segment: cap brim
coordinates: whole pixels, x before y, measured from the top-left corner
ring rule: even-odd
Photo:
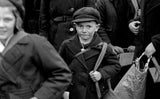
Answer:
[[[95,19],[87,18],[78,18],[80,19],[76,19],[71,22],[75,23],[84,22],[93,21],[97,21]]]

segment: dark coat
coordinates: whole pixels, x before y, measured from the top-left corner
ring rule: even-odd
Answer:
[[[96,7],[99,11],[101,16],[102,22],[101,28],[100,31],[103,32],[107,33],[112,44],[118,46],[126,48],[127,47],[130,45],[135,45],[133,44],[134,40],[134,34],[129,30],[128,25],[129,21],[133,18],[134,14],[134,10],[130,0],[99,0],[97,3]]]
[[[138,36],[139,44],[137,48],[140,47],[142,48],[137,50],[139,50],[137,57],[138,55],[139,57],[140,53],[142,53],[147,46],[147,45],[153,41],[153,44],[156,46],[154,42],[155,42],[154,37],[155,36],[158,34],[160,34],[160,27],[159,29],[160,25],[159,23],[160,21],[159,17],[160,15],[159,11],[160,9],[160,0],[141,0],[143,1],[141,5],[142,5],[142,10],[141,23],[142,23],[140,27],[140,32]],[[157,58],[159,57],[158,55]],[[157,55],[156,53],[155,55]]]
[[[39,19],[40,5],[41,0],[23,0],[25,9],[25,13],[24,24],[24,30],[29,33],[34,33],[38,34],[39,32]]]
[[[65,41],[64,42],[61,47],[60,50],[60,54],[69,66],[73,74],[72,84],[69,88],[70,94],[70,99],[98,99],[97,97],[95,85],[93,81],[91,79],[89,75],[89,72],[93,70],[94,66],[101,51],[102,45],[99,45],[100,42],[103,42],[97,34],[94,37],[94,38],[90,44],[84,47],[87,48],[91,48],[90,50],[76,57],[75,56],[76,54],[80,52],[82,47],[80,43],[77,35],[70,39]],[[100,89],[103,95],[107,90],[105,89],[108,89],[106,80],[109,78],[114,77],[120,70],[120,65],[118,61],[117,56],[114,54],[113,53],[110,47],[108,45],[106,53],[98,70],[102,75],[102,79],[99,81],[100,87]]]
[[[59,49],[60,44],[61,46],[62,41],[68,38],[69,38],[75,34],[74,30],[73,32],[73,27],[71,23],[73,13],[78,9],[85,6],[89,6],[94,5],[94,2],[91,0],[41,0],[40,20],[40,35],[42,35],[48,37],[48,40],[57,48],[55,49]]]
[[[16,43],[11,49],[6,52],[0,62],[0,99],[9,99],[5,97],[5,94],[9,94],[10,93],[21,98],[22,99],[28,99],[34,96],[39,98],[40,99],[57,99],[56,97],[62,94],[65,89],[67,89],[68,85],[70,84],[71,78],[71,73],[67,65],[66,64],[53,47],[47,40],[35,34],[31,35],[28,34],[28,35],[23,38]],[[3,96],[4,98],[1,97]]]
[[[140,38],[138,39],[140,42],[138,46],[137,44],[136,53],[138,57],[143,51],[144,53],[144,51],[148,44],[152,42],[155,48],[156,48],[156,53],[152,56],[155,56],[157,60],[159,63],[160,65],[160,48],[159,50],[160,44],[159,46],[160,40],[160,12],[159,14],[160,10],[160,0],[142,0],[142,10],[141,23],[140,32],[138,36]],[[155,98],[159,97],[159,91],[158,91],[160,88],[160,83],[154,84],[152,79],[149,74],[148,78],[147,79],[147,86],[146,99],[157,99]],[[149,65],[152,66],[152,64]]]

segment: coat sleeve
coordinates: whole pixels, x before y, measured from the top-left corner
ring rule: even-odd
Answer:
[[[121,68],[117,55],[113,53],[112,49],[110,49],[112,48],[108,46],[106,53],[106,55],[105,55],[103,60],[102,61],[102,65],[105,65],[101,67],[103,68],[100,68],[99,70],[102,75],[102,79],[107,79],[113,77],[117,74],[118,74],[118,73],[121,69]]]
[[[56,97],[60,96],[67,88],[71,81],[71,72],[68,67],[66,63],[64,61],[60,56],[53,46],[45,39],[41,39],[39,36],[39,38],[34,38],[34,42],[36,42],[35,44],[35,48],[37,52],[37,56],[39,56],[39,63],[40,61],[45,72],[44,74],[47,75],[47,79],[43,82],[42,86],[37,91],[35,94],[36,97],[38,97],[38,99],[57,99]],[[40,41],[39,39],[40,38]]]

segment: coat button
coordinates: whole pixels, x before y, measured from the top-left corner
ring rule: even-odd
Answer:
[[[69,31],[72,32],[74,31],[74,28],[70,28]]]

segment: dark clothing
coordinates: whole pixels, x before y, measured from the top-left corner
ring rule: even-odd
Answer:
[[[50,42],[57,48],[55,49],[59,49],[59,47],[63,41],[64,40],[68,38],[69,38],[75,34],[75,32],[73,26],[71,22],[72,20],[72,16],[75,11],[80,8],[86,6],[93,6],[94,4],[95,3],[91,0],[41,0],[40,20],[40,35],[47,37]]]
[[[160,1],[158,0],[142,0],[142,12],[141,21],[140,32],[138,36],[139,44],[136,51],[138,51],[137,54],[138,52],[137,56],[139,56],[144,50],[147,46],[148,44],[152,42],[153,44],[154,45],[156,44],[153,42],[158,41],[153,39],[158,37],[157,33],[158,34],[160,34],[159,22],[160,18],[159,20],[160,13],[159,15],[160,3]],[[159,55],[158,57],[156,53],[155,54],[159,60]],[[142,49],[139,49],[140,48]]]
[[[129,20],[133,18],[134,14],[134,10],[132,5],[131,2],[132,1],[128,2],[128,0],[99,0],[96,5],[96,7],[99,11],[101,16],[102,23],[101,27],[100,32],[104,32],[108,34],[109,38],[110,39],[112,44],[116,46],[121,46],[119,47],[125,48],[129,46],[129,45],[133,45],[134,38],[134,34],[130,32],[129,27],[128,29],[128,24]]]
[[[99,32],[103,32],[100,34],[108,34],[109,40],[110,38],[110,43],[115,46],[118,46],[122,48],[127,48],[131,45],[134,45],[135,42],[134,41],[135,36],[134,35],[129,29],[128,26],[130,20],[133,19],[135,11],[133,6],[131,0],[98,0],[97,5],[96,3],[96,8],[99,10],[101,17],[102,22],[100,27]],[[123,71],[122,71],[115,77],[111,80],[112,85],[113,89],[117,84],[119,81],[123,76],[125,72],[128,68],[129,67],[124,67]],[[106,37],[104,36],[102,36],[102,39],[106,39]]]
[[[157,51],[160,51],[160,45],[159,47],[160,43],[160,34],[158,34],[152,37],[152,42],[154,46]]]
[[[70,84],[71,78],[71,74],[69,68],[53,47],[47,40],[42,37],[38,36],[35,34],[28,34],[28,35],[24,37],[20,40],[9,50],[1,57],[0,64],[0,99],[10,99],[6,97],[10,93],[22,99],[28,99],[34,96],[39,98],[40,99],[57,99],[64,91],[68,86]],[[14,37],[20,34],[21,32],[13,36]],[[9,42],[12,42],[12,38],[11,41]]]
[[[136,55],[138,56],[144,51],[148,44],[152,42],[155,48],[156,48],[156,54],[155,52],[153,56],[155,56],[158,62],[160,63],[160,51],[159,47],[160,39],[160,23],[159,25],[160,19],[160,12],[159,14],[160,8],[160,0],[144,0],[140,1],[142,2],[141,6],[142,10],[141,23],[140,28],[140,32],[138,36],[139,38],[138,37],[139,42],[136,48]],[[157,99],[155,98],[159,97],[159,91],[158,91],[160,87],[160,83],[154,84],[152,79],[149,74],[148,78],[147,79],[147,88],[146,99]],[[149,65],[152,66],[152,65],[153,64]]]
[[[73,74],[72,83],[69,88],[70,95],[70,99],[98,99],[94,82],[92,80],[89,75],[89,72],[93,70],[94,67],[98,57],[100,53],[102,48],[102,44],[99,43],[102,42],[101,38],[96,34],[95,34],[93,39],[90,44],[85,45],[85,49],[90,48],[91,48],[89,51],[85,52],[84,53],[77,56],[74,56],[81,51],[82,46],[78,38],[78,35],[76,35],[72,38],[63,42],[61,47],[60,50],[60,54],[65,61],[69,66]],[[111,48],[108,46],[107,45],[107,50],[103,60],[102,61],[98,70],[102,75],[102,79],[99,81],[100,89],[103,95],[106,92],[108,88],[106,80],[109,78],[114,77],[120,70],[120,65],[118,61],[117,56],[113,53]]]
[[[33,33],[32,34],[34,33],[39,34],[39,18],[40,8],[40,4],[41,0],[23,0],[25,9],[25,13],[24,24],[24,30],[29,33]]]

